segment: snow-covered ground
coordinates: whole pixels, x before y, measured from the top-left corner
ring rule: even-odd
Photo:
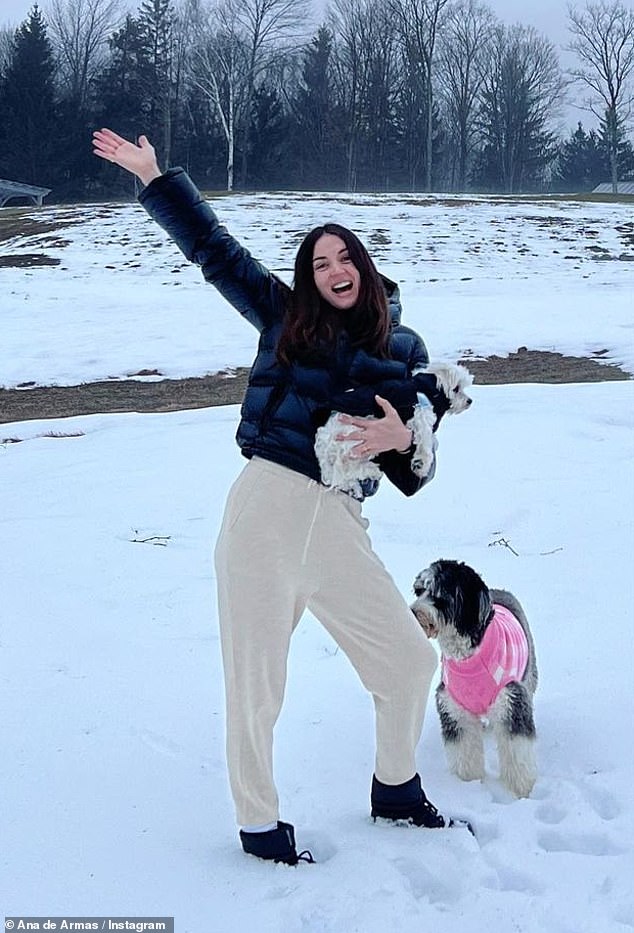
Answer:
[[[311,616],[305,617],[293,641],[287,698],[277,732],[276,765],[284,818],[296,823],[299,845],[313,849],[317,865],[273,866],[245,857],[238,846],[224,764],[223,703],[212,558],[225,495],[243,462],[233,442],[238,407],[158,414],[106,415],[0,425],[0,445],[1,701],[0,910],[6,915],[174,915],[178,933],[214,933],[224,930],[317,933],[484,929],[530,933],[614,933],[634,928],[633,869],[632,636],[634,512],[633,382],[574,385],[475,386],[472,410],[442,423],[437,478],[414,499],[405,499],[387,483],[365,507],[376,548],[407,596],[416,572],[439,556],[467,560],[492,584],[513,590],[524,604],[535,632],[541,679],[536,701],[540,777],[530,800],[514,801],[501,788],[491,747],[486,782],[465,784],[448,774],[432,702],[417,757],[424,784],[434,803],[473,820],[478,841],[463,831],[431,832],[372,825],[367,812],[373,753],[373,707],[345,658]],[[519,345],[603,357],[633,371],[631,262],[591,256],[632,254],[625,240],[632,212],[621,206],[371,197],[275,196],[222,198],[218,213],[261,259],[287,278],[300,234],[321,220],[334,218],[356,230],[369,244],[382,270],[402,283],[406,322],[423,332],[433,357],[513,352]],[[49,208],[37,216],[82,220],[61,233],[66,247],[25,239],[2,243],[0,254],[43,251],[62,260],[58,267],[0,268],[0,385],[74,383],[155,368],[169,376],[194,375],[251,362],[256,336],[200,279],[136,206]]]
[[[520,346],[584,355],[609,351],[603,360],[617,362],[634,373],[634,263],[617,257],[634,258],[634,228],[631,205],[447,198],[440,201],[411,195],[270,195],[221,197],[215,205],[224,223],[266,265],[290,283],[295,252],[305,231],[329,219],[352,228],[366,242],[381,271],[400,283],[407,324],[423,333],[434,357],[456,358],[463,352],[504,355]],[[200,375],[253,361],[254,337],[251,327],[227,311],[223,298],[204,286],[197,268],[190,266],[137,204],[46,208],[33,216],[59,225],[59,230],[0,244],[0,255],[41,252],[60,263],[56,266],[0,269],[0,386],[12,387],[24,382],[64,385],[109,378],[121,379],[140,370],[157,370],[167,377]]]

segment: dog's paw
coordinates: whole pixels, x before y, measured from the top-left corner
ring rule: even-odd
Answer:
[[[408,421],[406,426],[411,430],[414,447],[411,463],[412,471],[422,479],[428,475],[432,467],[437,443],[433,429],[435,418],[432,408],[423,407],[419,405],[415,409],[412,418]]]
[[[500,760],[500,778],[503,785],[517,798],[526,798],[530,796],[537,779],[537,770],[535,758],[535,743],[534,739],[522,736],[516,736],[511,738],[503,737],[498,738],[498,752]]]
[[[467,765],[459,767],[451,767],[450,770],[461,780],[465,782],[478,781],[483,781],[485,778],[485,770],[486,769]]]
[[[464,782],[475,781],[482,781],[485,777],[485,766],[484,753],[481,739],[475,737],[469,742],[465,741],[466,737],[462,741],[445,744],[449,770]]]

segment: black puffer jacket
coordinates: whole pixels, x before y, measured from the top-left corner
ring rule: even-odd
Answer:
[[[214,212],[204,200],[183,169],[173,168],[150,183],[141,193],[139,200],[151,217],[161,225],[188,259],[201,266],[204,277],[260,332],[258,352],[250,374],[236,438],[243,454],[248,458],[256,455],[288,467],[317,481],[322,478],[314,451],[315,431],[334,408],[333,399],[351,388],[394,380],[408,379],[414,368],[424,366],[429,360],[422,339],[413,331],[400,324],[400,303],[397,285],[386,280],[393,325],[390,341],[391,359],[381,360],[350,346],[346,332],[340,335],[335,352],[313,365],[295,363],[290,367],[280,364],[275,354],[281,331],[288,287],[251,256],[219,223]],[[378,458],[384,472],[404,494],[411,495],[433,476],[433,470],[423,481],[411,471],[411,456],[389,451]],[[368,496],[377,490],[375,485],[365,491]]]

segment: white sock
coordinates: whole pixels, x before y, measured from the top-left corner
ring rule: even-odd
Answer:
[[[271,831],[277,829],[277,821],[272,823],[256,826],[243,826],[241,831],[248,833],[262,833]]]

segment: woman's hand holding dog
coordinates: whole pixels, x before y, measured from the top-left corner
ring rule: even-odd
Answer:
[[[350,458],[368,459],[390,450],[404,452],[408,450],[412,442],[412,431],[404,425],[395,408],[385,399],[377,395],[375,399],[386,415],[381,418],[360,418],[343,414],[339,416],[339,420],[343,423],[354,426],[356,430],[345,435],[338,435],[336,440],[356,440],[360,441],[350,451]]]

